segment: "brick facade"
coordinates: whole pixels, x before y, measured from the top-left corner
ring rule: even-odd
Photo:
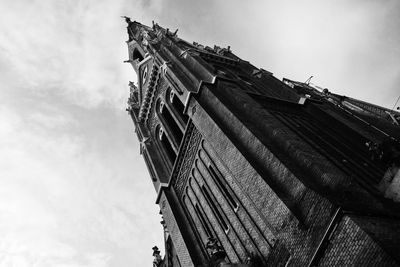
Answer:
[[[157,202],[160,206],[168,234],[166,256],[162,266],[217,266],[222,260],[231,266],[397,266],[400,260],[395,251],[400,243],[400,205],[385,198],[379,188],[379,184],[389,164],[396,164],[395,156],[400,127],[385,117],[387,110],[364,102],[317,91],[308,85],[287,80],[279,81],[269,72],[255,67],[233,54],[229,48],[205,47],[196,43],[190,44],[180,39],[173,33],[155,24],[151,27],[127,20],[129,37],[128,44],[130,61],[138,76],[138,89],[131,93],[129,112],[136,126],[139,140],[142,144],[144,157],[158,195]],[[394,146],[390,155],[384,153],[384,161],[377,158],[366,144],[383,142],[389,136]],[[349,109],[348,102],[356,106],[375,118],[365,118]],[[178,259],[171,262],[168,257]]]

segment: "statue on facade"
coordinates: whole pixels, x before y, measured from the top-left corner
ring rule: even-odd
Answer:
[[[157,267],[161,266],[162,260],[160,253],[160,252],[157,246],[155,246],[152,248],[153,252],[153,256],[154,258],[153,263],[153,267]]]
[[[137,92],[138,92],[138,88],[137,87],[134,83],[135,82],[129,81],[128,85],[130,88],[130,92],[131,94]]]
[[[137,98],[138,89],[136,85],[131,81],[129,81],[129,84],[128,84],[130,88],[130,95],[127,102],[128,106],[127,111],[129,111],[133,109],[138,109],[140,106],[139,102]]]
[[[218,240],[213,237],[209,237],[207,242],[206,244],[206,248],[209,254],[211,259],[210,259],[212,266],[219,266],[223,263],[225,263],[226,252],[224,251],[223,247],[219,245]]]

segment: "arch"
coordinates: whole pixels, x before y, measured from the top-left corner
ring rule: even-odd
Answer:
[[[171,108],[172,112],[174,113],[183,129],[185,129],[187,123],[189,118],[187,114],[184,113],[184,106],[180,99],[179,98],[171,88],[170,86],[167,90],[166,95],[166,101]]]
[[[157,98],[156,107],[156,113],[163,127],[166,131],[167,132],[167,136],[170,138],[171,144],[174,148],[177,153],[178,150],[183,137],[183,131],[180,127],[178,123],[175,119],[170,110],[165,103],[161,98]]]
[[[144,58],[140,52],[137,48],[135,48],[132,55],[132,59],[133,61],[138,60],[138,62],[141,62]]]
[[[163,155],[167,162],[168,169],[171,170],[173,166],[177,156],[171,144],[169,139],[168,139],[162,126],[160,124],[156,126],[155,135],[157,142],[159,145],[161,149]]]

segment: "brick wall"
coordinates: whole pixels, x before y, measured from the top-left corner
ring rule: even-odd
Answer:
[[[184,240],[181,232],[178,226],[178,224],[174,214],[172,211],[170,204],[166,196],[163,192],[160,198],[159,204],[165,221],[169,232],[180,262],[182,266],[188,267],[195,266],[192,260],[188,250],[187,245]]]
[[[269,240],[271,247],[266,257],[270,264],[275,265],[279,262],[293,266],[302,266],[307,265],[319,244],[328,226],[336,208],[331,202],[307,186],[284,164],[246,127],[214,97],[210,94],[200,98],[198,103],[192,102],[191,108],[196,105],[193,121],[206,140],[205,146],[215,164],[222,172],[237,196],[242,202],[243,207],[248,213],[257,226],[270,233],[266,240]],[[319,173],[324,182],[329,183],[333,186],[338,185],[338,180],[332,180],[336,175]],[[255,238],[257,247],[262,247],[260,239]],[[288,130],[283,130],[279,132],[287,135]],[[338,172],[331,168],[332,173]],[[207,94],[206,89],[202,91]],[[218,192],[214,192],[218,197]]]
[[[357,224],[352,216],[344,216],[330,240],[330,242],[327,248],[324,256],[319,263],[319,266],[399,266],[371,237]]]

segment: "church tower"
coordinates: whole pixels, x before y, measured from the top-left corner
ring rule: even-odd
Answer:
[[[182,267],[199,266],[398,266],[400,262],[398,250],[400,243],[400,171],[400,113],[351,98],[338,95],[311,85],[286,79],[279,81],[271,72],[256,67],[232,53],[231,48],[210,47],[184,41],[177,34],[154,23],[149,27],[127,19],[129,61],[138,77],[137,83],[130,83],[130,94],[127,111],[133,120],[143,156],[157,195],[156,202],[160,207],[165,231],[165,256],[161,257],[158,248],[154,247],[154,266]]]

